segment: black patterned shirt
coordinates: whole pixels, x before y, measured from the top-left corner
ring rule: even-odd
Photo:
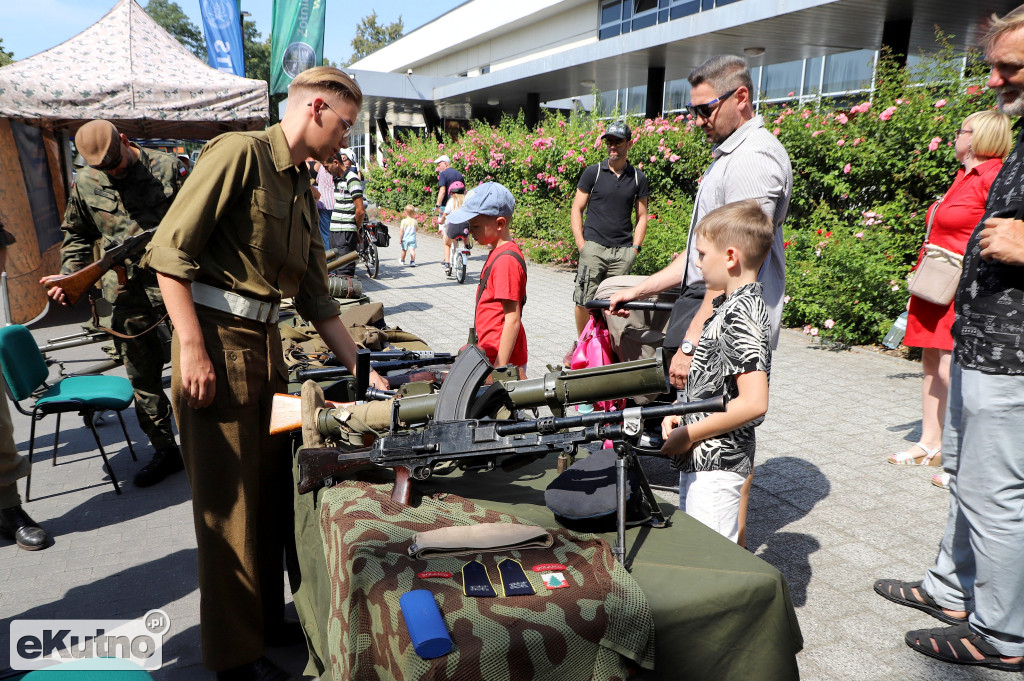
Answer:
[[[770,376],[772,332],[767,308],[762,296],[762,283],[756,282],[742,286],[727,297],[723,294],[713,301],[714,313],[704,324],[699,342],[691,364],[686,387],[687,398],[692,401],[718,396],[724,393],[734,399],[738,394],[736,376],[761,370]],[[755,447],[755,427],[764,421],[762,416],[734,430],[702,441],[695,445],[692,456],[673,459],[673,466],[687,472],[723,470],[747,476],[752,470]],[[688,425],[708,417],[708,412],[684,415],[684,422]]]
[[[986,262],[981,258],[980,235],[985,220],[991,217],[1015,217],[1024,206],[1024,152],[1019,135],[1017,144],[993,182],[987,199],[985,214],[969,240],[964,255],[962,275],[955,299],[956,318],[953,329],[955,360],[961,367],[993,374],[1015,375],[1024,374],[1024,267],[996,262]]]

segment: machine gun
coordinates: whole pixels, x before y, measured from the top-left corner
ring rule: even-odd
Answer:
[[[96,261],[71,274],[52,278],[45,284],[48,289],[59,286],[63,289],[69,305],[74,305],[109,269],[118,268],[118,281],[123,284],[125,280],[124,264],[127,259],[141,253],[152,238],[155,230],[147,230],[126,238],[120,243],[107,246],[102,257]]]
[[[369,356],[369,367],[375,370],[382,375],[391,371],[412,369],[425,366],[450,364],[455,361],[455,356],[449,353],[422,351],[374,351],[359,353],[359,359]],[[321,381],[336,380],[350,376],[351,372],[344,366],[339,366],[340,362],[334,355],[328,355],[324,362],[326,366],[300,369],[295,372],[297,380],[301,381],[310,380]]]
[[[625,554],[625,476],[627,468],[635,471],[655,527],[667,525],[631,446],[640,438],[643,420],[698,411],[724,411],[726,401],[721,397],[694,403],[666,405],[564,417],[565,407],[575,404],[661,392],[665,386],[665,373],[660,348],[653,358],[594,368],[553,371],[538,379],[516,380],[494,379],[490,385],[483,385],[488,377],[499,375],[476,348],[469,348],[457,359],[439,393],[406,397],[380,403],[390,415],[390,423],[378,423],[364,430],[367,446],[353,449],[326,448],[308,441],[298,456],[300,474],[299,493],[309,492],[361,468],[384,467],[396,470],[394,500],[408,504],[411,482],[461,470],[515,469],[551,452],[559,453],[559,468],[582,444],[607,439],[617,442],[617,483],[619,495],[619,540],[615,551],[621,562]],[[300,408],[295,397],[275,398],[273,417],[284,431],[303,426],[330,440],[343,440],[358,406],[329,408],[320,397]],[[556,416],[539,419],[522,420],[520,410],[548,405]],[[282,428],[283,418],[278,417],[279,404],[296,412],[297,420]],[[510,418],[494,418],[503,410]],[[310,421],[302,423],[302,410]]]

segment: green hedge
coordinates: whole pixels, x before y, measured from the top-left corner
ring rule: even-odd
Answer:
[[[877,343],[907,302],[906,283],[925,232],[925,208],[948,188],[959,166],[953,155],[953,135],[968,114],[994,106],[994,96],[984,88],[984,67],[970,54],[966,78],[959,73],[962,60],[946,49],[917,68],[931,76],[927,84],[912,84],[910,74],[884,56],[879,63],[874,98],[837,111],[830,99],[806,106],[783,106],[761,111],[768,129],[776,134],[789,152],[794,170],[794,192],[785,228],[787,268],[785,324],[809,328],[837,343]],[[600,139],[605,123],[582,115],[564,116],[548,113],[535,131],[527,129],[522,118],[505,117],[496,128],[479,122],[457,139],[409,136],[385,149],[385,165],[369,172],[367,193],[385,209],[398,210],[411,202],[429,216],[436,193],[436,175],[432,159],[444,152],[465,175],[468,187],[493,179],[507,186],[518,199],[512,231],[532,260],[575,265],[577,255],[569,224],[569,210],[582,169],[607,157]],[[684,115],[667,119],[629,120],[635,134],[629,160],[647,173],[651,188],[649,232],[634,272],[649,275],[685,249],[686,234],[698,181],[712,159],[705,135]]]

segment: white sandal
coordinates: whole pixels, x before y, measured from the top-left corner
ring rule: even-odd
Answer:
[[[888,462],[895,465],[922,466],[931,466],[936,467],[941,465],[941,447],[929,448],[919,442],[913,445],[925,453],[922,455],[915,455],[908,451],[896,452],[888,457]]]

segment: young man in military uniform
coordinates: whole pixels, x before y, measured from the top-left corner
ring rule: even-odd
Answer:
[[[7,388],[4,376],[0,371],[0,535],[15,542],[21,548],[27,550],[40,550],[50,545],[50,537],[22,508],[22,502],[17,490],[16,481],[28,475],[29,463],[26,458],[18,454],[16,444],[13,437],[13,424],[7,402]],[[15,237],[4,228],[3,220],[0,220],[0,273],[5,270],[7,255],[7,247],[15,243]]]
[[[94,243],[104,247],[121,242],[125,238],[156,227],[177,195],[187,173],[181,162],[172,154],[143,149],[131,142],[108,121],[94,120],[82,126],[75,135],[76,147],[88,165],[78,172],[68,202],[62,229],[65,234],[62,246],[62,274],[73,273],[94,261]],[[183,467],[181,456],[172,431],[172,409],[162,385],[164,348],[155,327],[166,314],[154,273],[139,267],[136,256],[125,263],[125,282],[121,283],[115,270],[108,271],[101,280],[104,304],[97,309],[99,325],[111,330],[115,347],[121,358],[135,393],[135,408],[140,425],[155,449],[153,459],[135,475],[134,484],[140,487],[152,486]],[[53,286],[47,294],[56,301],[66,305],[65,293],[60,286]],[[53,278],[49,276],[40,280],[44,286]]]
[[[287,389],[287,373],[277,321],[279,301],[289,297],[345,366],[356,373],[356,346],[339,318],[339,304],[329,295],[324,245],[317,235],[317,209],[303,163],[309,156],[326,162],[344,146],[363,99],[359,87],[344,73],[334,67],[315,67],[298,74],[289,88],[289,105],[281,122],[262,132],[224,134],[206,145],[179,200],[171,208],[149,246],[142,263],[155,270],[174,326],[172,394],[192,496],[198,551],[203,661],[223,681],[249,679],[284,680],[289,676],[264,656],[265,646],[305,640],[283,617],[283,550],[289,529],[293,491],[286,437],[268,435],[273,394]],[[369,384],[384,388],[388,383],[372,371]]]

